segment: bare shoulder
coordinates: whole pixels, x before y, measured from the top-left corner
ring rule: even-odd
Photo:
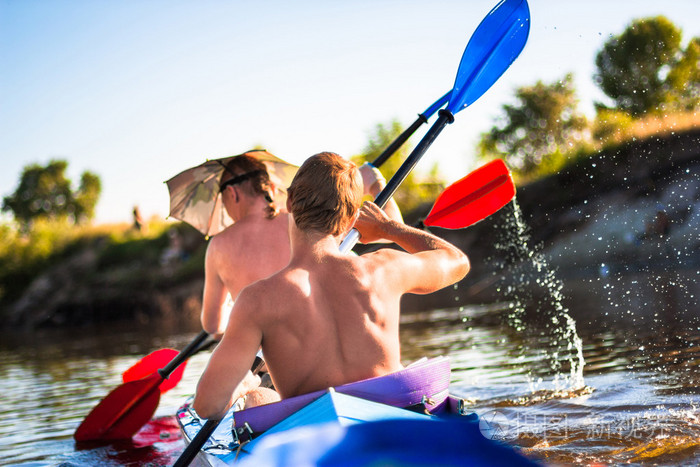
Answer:
[[[398,250],[391,248],[382,248],[382,249],[362,255],[358,258],[366,265],[377,267],[387,266],[411,260],[412,255],[402,250]]]
[[[211,238],[208,247],[208,252],[218,255],[231,255],[236,248],[242,243],[242,239],[245,235],[244,226],[237,223],[235,223]]]
[[[233,308],[231,312],[231,318],[235,317],[235,321],[249,323],[253,320],[257,321],[260,317],[262,311],[266,309],[264,289],[257,286],[256,282],[242,289],[235,299]]]
[[[271,307],[279,296],[289,290],[289,282],[286,278],[284,269],[267,278],[259,280],[247,286],[241,291],[236,299],[236,304],[240,303],[240,307],[246,309],[253,309],[254,313],[258,314],[263,312]]]
[[[214,236],[209,240],[209,248],[220,248],[224,245],[230,242],[231,239],[235,239],[238,235],[239,226],[237,224],[233,224]]]
[[[285,268],[269,277],[258,281],[244,288],[237,297],[235,304],[240,304],[240,313],[236,312],[238,316],[248,322],[255,322],[262,329],[271,329],[290,320],[290,310],[297,310],[308,298],[309,291],[304,289],[304,281],[300,279],[295,270]]]
[[[236,299],[236,304],[240,303],[242,307],[261,306],[269,295],[269,279],[264,279],[259,281],[258,281],[251,284],[242,289]]]

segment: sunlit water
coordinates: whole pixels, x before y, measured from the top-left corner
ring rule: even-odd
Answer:
[[[450,354],[453,368],[452,392],[469,400],[474,411],[493,423],[494,435],[522,448],[526,454],[551,464],[632,463],[667,465],[700,463],[700,394],[698,390],[700,359],[700,330],[678,325],[672,317],[656,318],[643,327],[622,315],[611,320],[610,309],[577,309],[578,334],[582,342],[584,386],[560,384],[569,375],[568,356],[559,353],[562,364],[557,373],[550,358],[541,357],[546,350],[560,346],[548,338],[547,323],[527,323],[530,333],[519,332],[511,326],[512,304],[464,307],[403,316],[402,333],[403,356],[407,362],[424,355]],[[164,347],[183,348],[197,332],[179,333],[152,325],[148,329],[118,328],[41,333],[30,336],[3,336],[0,357],[0,391],[5,409],[5,421],[0,427],[0,463],[7,465],[170,465],[184,447],[175,430],[169,429],[167,418],[154,428],[155,436],[144,435],[132,442],[98,446],[76,446],[71,435],[84,416],[108,391],[121,383],[120,374],[148,351]],[[191,391],[209,356],[204,352],[190,359],[182,383],[162,397],[157,416],[168,417]],[[588,292],[587,297],[600,296],[599,306],[612,298],[607,290],[600,288],[600,295]],[[559,385],[547,384],[559,378]]]

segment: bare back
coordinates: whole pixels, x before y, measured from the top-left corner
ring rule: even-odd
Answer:
[[[228,292],[234,299],[243,288],[280,270],[288,264],[290,255],[288,231],[289,214],[284,212],[272,219],[261,217],[249,217],[234,224],[213,238],[207,250],[206,275],[203,309],[203,326],[210,334],[221,330],[226,318],[221,316],[221,306]]]
[[[282,213],[272,219],[260,218],[247,218],[233,225],[219,237],[215,238],[216,244],[216,259],[217,271],[228,290],[234,298],[244,287],[256,281],[267,277],[283,268],[289,262],[288,213]]]
[[[256,316],[248,319],[256,319],[263,332],[262,339],[263,352],[277,389],[283,398],[384,374],[401,369],[398,335],[400,294],[390,287],[385,288],[373,286],[384,281],[382,269],[377,267],[377,263],[366,258],[339,254],[323,257],[323,261],[311,268],[302,268],[291,265],[272,278],[258,283],[248,289],[261,300]]]

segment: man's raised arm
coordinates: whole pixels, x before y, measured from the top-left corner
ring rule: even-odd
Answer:
[[[470,266],[468,258],[462,251],[447,241],[429,233],[392,220],[374,203],[366,202],[361,209],[354,227],[361,233],[360,242],[369,243],[378,238],[383,238],[394,242],[411,255],[397,256],[391,260],[394,264],[393,268],[396,279],[402,278],[406,284],[406,292],[422,294],[433,292],[459,281],[469,272]],[[386,252],[386,249],[375,253]]]

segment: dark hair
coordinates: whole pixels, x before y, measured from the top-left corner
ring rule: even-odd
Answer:
[[[249,196],[263,196],[268,203],[266,210],[268,218],[272,219],[279,213],[279,209],[275,204],[273,194],[274,190],[264,163],[249,154],[254,153],[254,150],[234,157],[226,164],[220,182],[220,186],[222,190],[227,186],[231,184],[238,184]]]
[[[288,197],[291,213],[298,228],[303,231],[313,230],[327,234],[336,235],[343,233],[350,229],[355,214],[361,206],[362,200],[362,180],[356,164],[341,157],[334,153],[325,152],[314,155],[305,161],[296,174],[288,191]]]

